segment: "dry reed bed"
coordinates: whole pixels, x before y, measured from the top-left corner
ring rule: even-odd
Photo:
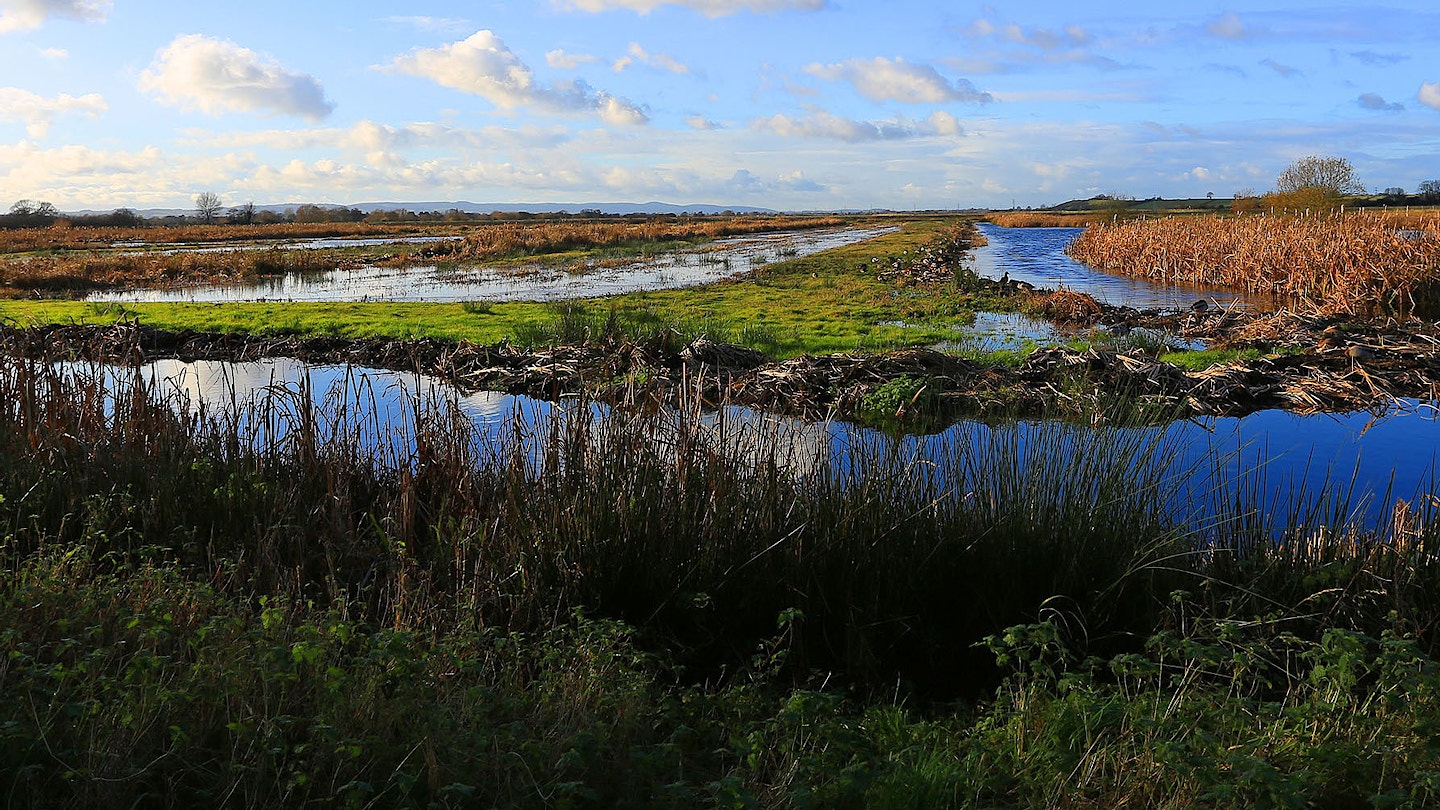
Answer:
[[[1110,222],[1115,218],[1114,212],[1096,211],[1088,212],[1059,213],[1043,212],[1009,212],[988,214],[985,219],[997,226],[1023,228],[1046,227],[1085,227],[1089,225]]]
[[[338,237],[358,238],[456,232],[457,225],[428,223],[284,223],[264,225],[206,225],[134,227],[56,225],[51,227],[0,230],[0,254],[57,249],[102,249],[118,243],[138,243],[168,245]]]
[[[1321,216],[1206,216],[1132,221],[1090,226],[1067,250],[1075,259],[1098,268],[1163,282],[1228,287],[1252,294],[1293,300],[1319,313],[1369,316],[1384,312],[1433,311],[1440,303],[1440,231],[1404,234],[1388,218],[1364,213]]]

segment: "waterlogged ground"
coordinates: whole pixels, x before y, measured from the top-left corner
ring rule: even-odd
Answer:
[[[902,458],[918,476],[938,476],[936,483],[950,491],[984,490],[987,452],[1002,457],[1008,447],[1035,448],[1036,477],[1048,474],[1037,456],[1110,442],[1143,442],[1166,468],[1173,484],[1163,496],[1179,516],[1204,524],[1239,486],[1258,494],[1271,520],[1284,525],[1356,520],[1373,525],[1389,520],[1395,498],[1423,504],[1432,491],[1440,442],[1440,413],[1433,404],[1404,400],[1383,415],[1364,413],[1303,416],[1281,411],[1263,411],[1239,418],[1207,418],[1175,422],[1163,427],[1089,427],[1045,421],[993,424],[965,420],[936,435],[898,437],[840,422],[816,422],[775,416],[737,407],[707,412],[700,418],[717,449],[758,460],[771,457],[798,474],[849,475],[876,458]],[[556,403],[492,392],[464,393],[424,375],[342,366],[313,366],[280,357],[249,363],[160,361],[135,369],[76,365],[78,372],[103,374],[111,383],[140,377],[190,408],[224,409],[236,403],[251,403],[248,426],[256,441],[281,440],[311,406],[321,435],[347,429],[346,436],[395,466],[410,463],[414,415],[457,407],[476,428],[483,450],[508,446],[518,438],[536,451],[557,417],[581,414],[604,422],[608,408],[571,401]],[[670,434],[662,421],[653,436],[662,451]]]
[[[579,262],[565,265],[531,262],[481,266],[455,266],[367,267],[266,278],[240,284],[207,285],[173,289],[143,289],[94,293],[85,300],[97,302],[264,302],[268,301],[367,302],[546,301],[604,296],[629,292],[694,286],[733,277],[774,261],[805,256],[894,232],[895,228],[835,228],[728,237],[708,243],[698,248],[619,262]],[[320,246],[330,247],[360,244],[359,240],[330,239]]]

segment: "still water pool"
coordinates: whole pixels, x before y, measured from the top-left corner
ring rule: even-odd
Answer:
[[[1150,447],[1147,456],[1165,465],[1166,500],[1191,519],[1201,521],[1241,488],[1275,520],[1306,523],[1339,509],[1340,518],[1373,525],[1389,519],[1395,497],[1423,505],[1436,490],[1434,477],[1440,444],[1440,416],[1433,404],[1406,400],[1383,414],[1301,415],[1268,410],[1239,418],[1203,418],[1150,427],[1090,427],[1051,421],[996,423],[963,421],[931,436],[895,436],[845,423],[804,421],[731,406],[684,421],[676,414],[662,414],[654,436],[663,445],[668,431],[687,421],[720,451],[741,458],[776,460],[797,475],[853,475],[879,460],[929,479],[947,491],[960,494],[982,485],[989,452],[1033,466],[1032,474],[1042,477],[1056,456],[1122,444]],[[521,447],[533,459],[558,419],[584,418],[603,422],[611,415],[607,407],[570,400],[557,403],[493,392],[466,393],[425,375],[345,366],[316,366],[279,358],[247,363],[159,361],[137,369],[100,368],[112,385],[141,377],[168,395],[180,407],[247,414],[244,428],[256,443],[283,440],[302,412],[312,413],[320,436],[332,435],[365,446],[385,463],[402,466],[411,463],[416,414],[459,413],[471,425],[482,448]]]

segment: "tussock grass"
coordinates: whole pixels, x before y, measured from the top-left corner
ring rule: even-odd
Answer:
[[[1325,314],[1373,315],[1379,312],[1430,312],[1440,305],[1440,232],[1401,233],[1391,218],[1362,213],[1312,216],[1172,217],[1091,226],[1067,250],[1075,259],[1101,269],[1169,283],[1222,286],[1258,295],[1294,300]]]

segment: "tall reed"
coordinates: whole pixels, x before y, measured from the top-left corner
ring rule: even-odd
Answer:
[[[1323,313],[1366,315],[1378,312],[1430,312],[1440,305],[1440,231],[1403,232],[1384,216],[1353,213],[1308,216],[1176,217],[1094,225],[1085,231],[1066,249],[1074,258],[1097,268],[1164,282],[1228,287],[1256,295],[1292,299]]]

